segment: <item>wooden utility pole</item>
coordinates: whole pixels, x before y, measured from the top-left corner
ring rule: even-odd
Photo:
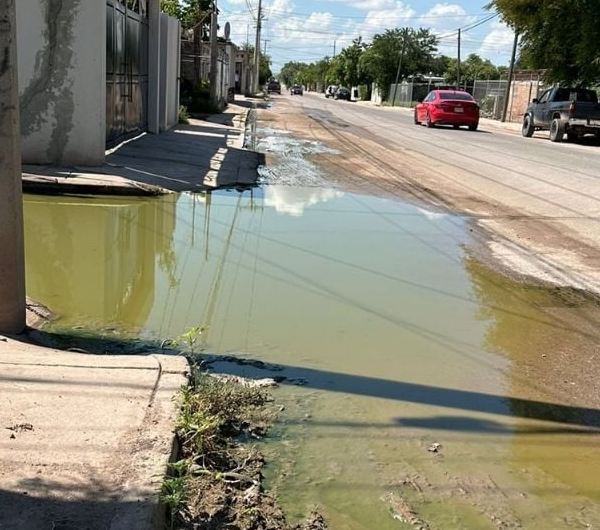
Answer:
[[[19,333],[24,330],[26,323],[26,310],[22,186],[17,63],[16,42],[16,0],[0,3],[0,54],[2,58],[0,72],[0,250],[0,333]]]
[[[512,81],[517,48],[518,44],[518,38],[519,36],[517,31],[515,31],[513,46],[510,65],[508,75],[507,86],[505,96],[501,121],[505,123],[507,113],[511,90]]]
[[[256,31],[256,35],[254,53],[254,63],[252,85],[252,91],[255,95],[258,91],[259,83],[259,74],[260,52],[261,33],[262,19],[262,0],[259,0],[258,5],[257,21]]]
[[[458,32],[458,44],[457,65],[457,74],[456,89],[458,90],[460,89],[461,75],[461,30],[459,27]]]
[[[210,31],[210,73],[209,77],[210,91],[210,100],[217,105],[220,105],[219,97],[223,95],[218,93],[217,86],[218,74],[217,76],[218,50],[217,30],[218,22],[218,14],[217,1],[213,0],[212,9]]]

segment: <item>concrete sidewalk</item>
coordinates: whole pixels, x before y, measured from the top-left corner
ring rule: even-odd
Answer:
[[[127,142],[109,152],[103,167],[52,167],[23,165],[23,188],[25,192],[42,193],[65,193],[119,195],[154,195],[171,192],[198,191],[223,187],[245,186],[255,184],[257,177],[257,166],[263,162],[262,156],[255,152],[243,149],[246,123],[249,111],[258,100],[246,99],[238,96],[239,101],[229,105],[224,113],[208,116],[204,119],[190,119],[190,124],[180,125],[159,135],[145,134]]]
[[[0,338],[0,530],[144,530],[161,528],[163,514],[158,503],[158,492],[174,449],[173,426],[177,411],[172,399],[178,389],[187,382],[188,366],[184,358],[164,356],[98,356],[66,352],[37,347],[11,338]]]
[[[159,505],[159,490],[165,476],[167,464],[174,455],[174,424],[178,412],[173,399],[180,387],[188,382],[188,365],[184,358],[158,355],[142,356],[100,356],[55,350],[33,345],[23,337],[4,337],[0,336],[0,530],[139,530],[162,529],[164,512]],[[246,120],[253,101],[240,100],[221,114],[195,120],[160,135],[145,134],[108,153],[106,164],[98,168],[56,168],[29,166],[23,168],[23,190],[41,193],[64,193],[120,195],[144,195],[255,184],[261,156],[243,149]],[[44,308],[30,305],[28,325],[37,326],[30,317],[43,313]]]

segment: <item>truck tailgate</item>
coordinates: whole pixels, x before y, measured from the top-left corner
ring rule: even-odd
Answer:
[[[600,104],[598,103],[576,101],[571,105],[569,114],[570,118],[578,120],[589,120],[600,121]]]

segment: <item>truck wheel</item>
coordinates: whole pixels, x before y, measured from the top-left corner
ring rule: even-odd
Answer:
[[[550,134],[549,134],[551,142],[561,142],[563,138],[565,131],[565,127],[561,120],[555,117],[550,124]]]
[[[532,136],[534,132],[534,128],[532,119],[530,115],[525,115],[523,119],[522,130],[522,136],[525,137],[530,137]]]

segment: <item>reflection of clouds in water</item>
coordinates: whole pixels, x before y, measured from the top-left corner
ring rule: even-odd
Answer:
[[[344,195],[343,192],[329,188],[304,188],[285,186],[266,186],[264,189],[264,197],[265,205],[272,207],[279,213],[299,217],[303,215],[305,208],[309,207],[322,202],[327,202]]]

